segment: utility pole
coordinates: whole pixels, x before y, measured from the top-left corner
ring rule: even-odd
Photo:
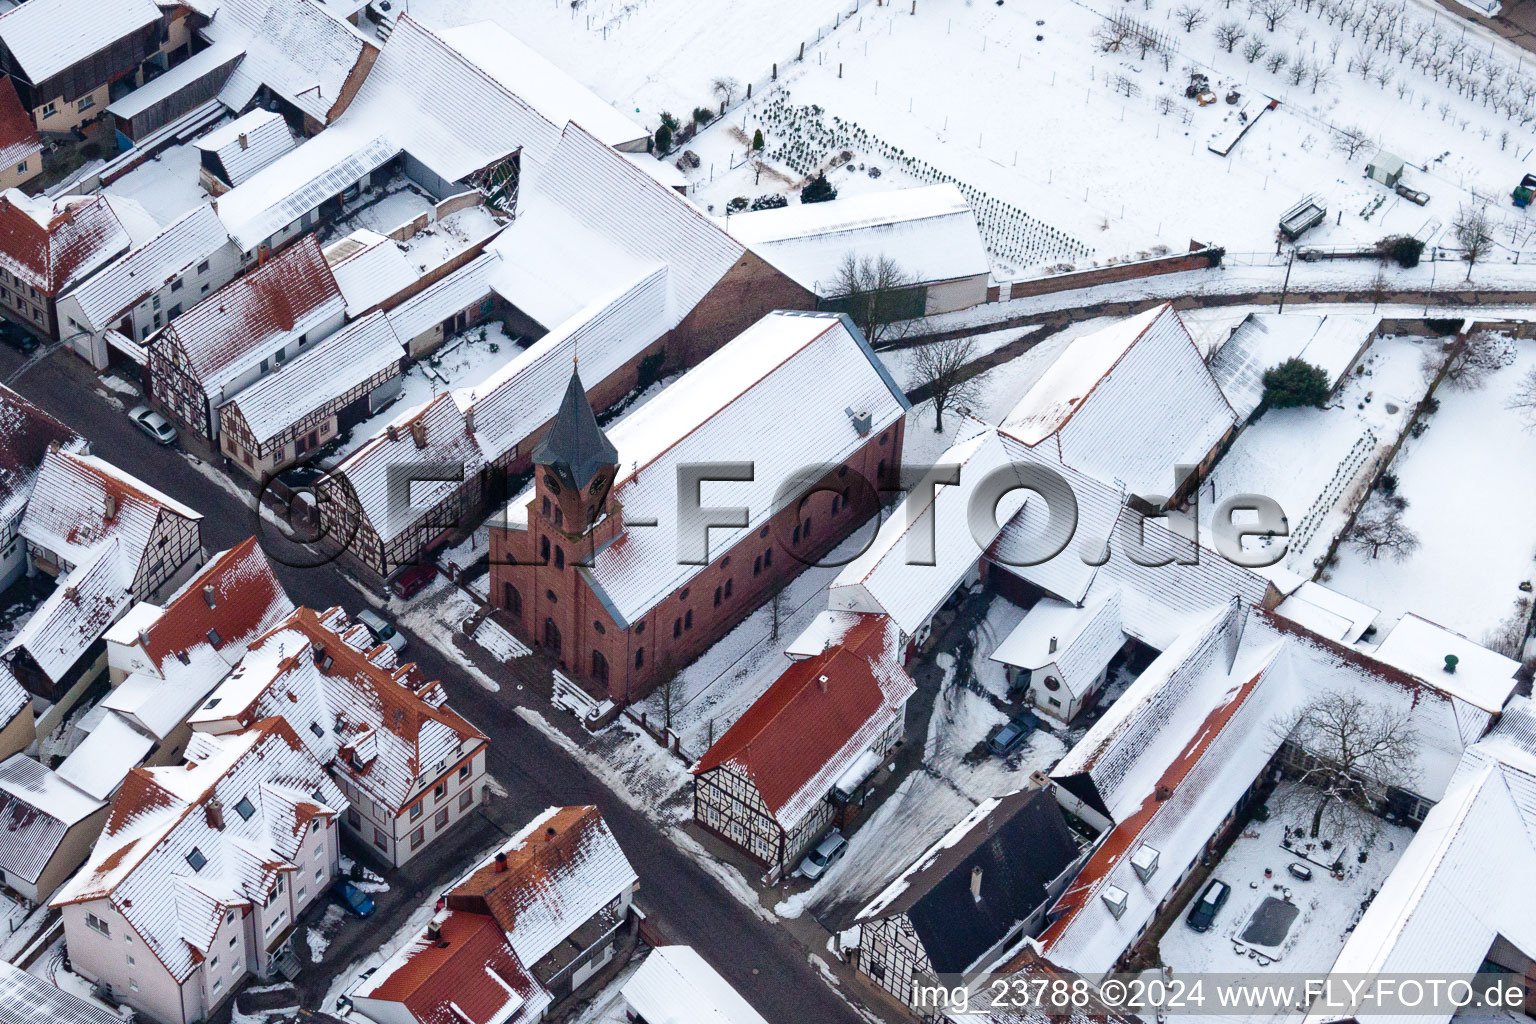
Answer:
[[[1295,257],[1295,249],[1293,248],[1287,263],[1287,267],[1279,303],[1276,314],[1283,313],[1283,309],[1286,296],[1288,289],[1288,285],[1292,267]]]

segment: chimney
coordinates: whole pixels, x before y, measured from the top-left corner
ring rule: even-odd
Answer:
[[[1448,673],[1454,674],[1459,660],[1458,656],[1452,654],[1444,656],[1444,671]]]
[[[257,247],[257,261],[258,267],[263,266],[270,259],[271,253],[271,249],[267,244],[263,243]]]
[[[505,873],[507,870],[507,857],[505,852],[498,852],[495,856],[493,864],[493,873]]]
[[[476,420],[476,409],[473,404],[464,412],[466,434],[473,434],[475,430]]]
[[[399,441],[399,434],[397,426],[392,423],[387,426],[386,431],[389,441],[394,442]]]
[[[241,150],[245,150],[249,148],[249,142],[247,133],[242,132],[238,136],[239,145]]]
[[[448,910],[440,910],[430,920],[427,926],[426,935],[429,940],[435,942],[441,941],[442,935],[442,927],[449,915]]]
[[[857,434],[861,437],[867,436],[872,428],[872,414],[867,410],[855,412],[852,407],[846,407],[845,413],[849,418]]]
[[[978,904],[982,903],[981,890],[981,884],[983,873],[983,868],[979,865],[972,868],[970,879],[970,890],[974,901]]]
[[[203,588],[203,594],[205,601],[210,609],[216,608],[215,589],[212,584],[205,584]]]
[[[1055,636],[1051,636],[1049,640],[1049,649],[1048,653],[1055,654],[1058,647],[1058,638]]]
[[[545,838],[546,842],[550,841],[556,837],[557,833],[556,829],[551,826],[546,828],[545,833]]]
[[[419,419],[411,421],[410,430],[415,446],[419,449],[425,449],[427,445],[426,429],[424,423]]]
[[[77,586],[71,585],[66,587],[64,592],[67,599],[73,603],[78,604],[79,598]]]
[[[138,633],[138,641],[141,646],[147,647],[149,640],[149,635],[146,629],[141,629]]]
[[[217,798],[212,798],[204,805],[207,822],[210,827],[221,830],[224,828],[224,819],[221,802]]]
[[[115,495],[111,493],[104,494],[103,505],[103,516],[106,521],[112,521],[115,517],[117,510],[117,499]]]
[[[829,679],[826,674],[820,674],[817,680],[817,684],[818,688],[822,693],[826,693],[828,689]]]

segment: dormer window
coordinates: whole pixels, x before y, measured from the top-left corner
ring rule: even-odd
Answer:
[[[195,873],[199,871],[207,864],[207,858],[197,847],[193,847],[186,855],[186,860]]]
[[[221,702],[222,698],[217,697],[213,697],[203,705],[203,710],[210,710],[216,707]]]

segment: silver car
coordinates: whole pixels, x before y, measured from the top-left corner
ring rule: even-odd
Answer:
[[[136,406],[128,412],[129,419],[153,440],[162,445],[169,445],[177,440],[178,432],[162,415],[145,406]]]
[[[366,627],[377,642],[386,644],[398,654],[406,648],[408,640],[392,625],[372,610],[361,610],[355,618]]]
[[[838,832],[833,831],[812,849],[801,862],[798,873],[803,877],[814,881],[819,878],[844,855],[848,846],[846,839]]]

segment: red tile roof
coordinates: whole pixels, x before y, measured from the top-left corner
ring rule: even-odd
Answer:
[[[41,143],[30,113],[23,107],[9,77],[0,77],[0,166],[14,167],[40,151]],[[40,162],[29,169],[40,170]]]
[[[840,643],[813,657],[792,663],[767,691],[723,734],[692,769],[695,775],[732,763],[749,775],[768,807],[776,816],[847,746],[887,703],[886,688],[882,686],[880,656],[883,652],[888,620],[883,616],[867,615],[851,628]]]
[[[31,480],[41,466],[50,444],[66,445],[79,439],[73,430],[7,387],[0,385],[0,506],[6,502]]]
[[[131,239],[104,197],[68,197],[55,201],[44,199],[31,200],[15,189],[0,195],[0,263],[44,295],[56,297],[80,275],[98,267],[111,256],[129,249]]]
[[[487,1024],[504,1011],[511,1000],[524,1001],[535,991],[535,983],[524,971],[496,920],[485,914],[454,912],[442,919],[439,940],[420,939],[401,965],[365,996],[370,999],[403,1003],[419,1024]],[[487,973],[504,983],[500,986]]]
[[[267,620],[275,605],[287,612],[293,608],[254,536],[210,561],[165,607],[163,614],[146,630],[145,654],[158,666],[167,657],[209,642],[208,632],[216,630],[220,640],[219,646],[255,635],[271,625]],[[213,603],[210,607],[205,587],[213,587]]]

